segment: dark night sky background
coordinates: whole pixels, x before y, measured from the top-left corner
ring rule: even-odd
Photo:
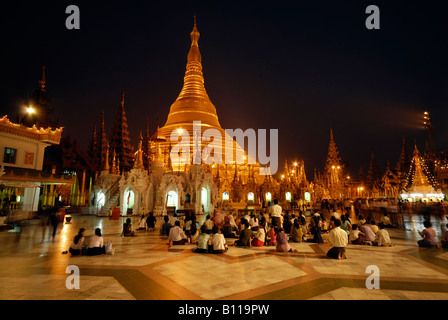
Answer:
[[[447,61],[448,25],[446,1],[286,1],[158,1],[63,1],[15,2],[2,9],[2,80],[1,111],[12,119],[31,91],[37,87],[43,63],[47,68],[47,89],[64,132],[86,149],[95,122],[99,124],[101,110],[105,110],[106,130],[110,134],[119,105],[123,87],[126,93],[126,108],[132,144],[136,146],[139,132],[144,130],[147,117],[151,131],[164,124],[170,108],[182,88],[194,13],[197,17],[206,90],[217,109],[222,128],[279,128],[279,153],[281,170],[285,159],[304,159],[308,177],[312,180],[314,168],[323,168],[328,150],[329,132],[332,126],[342,160],[347,162],[349,173],[356,177],[360,166],[367,172],[372,147],[380,169],[384,170],[388,158],[394,166],[400,154],[402,135],[406,134],[410,148],[415,138],[421,151],[425,148],[421,115],[425,109],[429,111],[435,130],[435,143],[438,151],[448,150],[448,131],[446,127],[448,112],[448,70]],[[65,9],[70,3],[80,7],[81,30],[65,29]],[[371,4],[377,5],[381,11],[381,30],[367,30],[365,8]]]

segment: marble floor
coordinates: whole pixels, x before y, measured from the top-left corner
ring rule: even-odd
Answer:
[[[448,300],[448,250],[439,247],[434,249],[418,248],[416,242],[419,238],[417,231],[423,228],[421,221],[414,221],[415,230],[388,229],[395,247],[377,247],[348,245],[347,250],[347,260],[331,260],[325,256],[330,244],[290,243],[299,252],[293,253],[277,253],[273,247],[247,248],[230,247],[229,251],[224,255],[198,254],[192,252],[194,245],[174,246],[169,249],[167,238],[159,236],[159,231],[137,231],[137,237],[120,237],[124,217],[114,221],[104,217],[73,215],[72,224],[62,223],[54,239],[50,236],[50,230],[42,228],[37,219],[19,228],[0,231],[0,300],[222,300],[307,300]],[[73,238],[81,226],[86,229],[86,237],[92,236],[96,227],[102,228],[105,240],[112,241],[115,255],[87,256],[75,257],[61,252],[68,249]],[[380,271],[379,289],[366,289],[366,281],[370,273],[365,273],[368,265],[376,265]],[[71,274],[65,272],[68,266],[78,266],[80,276],[79,289],[68,289],[66,283]],[[442,232],[446,221],[440,221],[438,235]],[[132,217],[134,226],[138,225],[139,217]]]

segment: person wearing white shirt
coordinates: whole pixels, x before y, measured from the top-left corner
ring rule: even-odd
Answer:
[[[211,234],[212,234],[212,230],[214,226],[214,222],[211,220],[210,215],[207,215],[204,224],[206,227],[206,233]]]
[[[390,247],[395,245],[391,243],[391,240],[388,231],[384,229],[385,226],[381,223],[379,223],[379,230],[376,234],[376,237],[375,241],[372,242],[373,245],[378,246],[383,246]]]
[[[170,228],[168,239],[169,241],[169,246],[176,245],[181,245],[186,244],[188,238],[187,237],[184,232],[180,226],[180,222],[181,221],[177,220],[174,227]]]
[[[213,253],[225,253],[228,249],[224,235],[220,232],[220,229],[216,226],[214,226],[212,231],[213,233],[211,240],[213,248]]]
[[[335,227],[330,231],[328,241],[334,246],[327,252],[327,256],[334,259],[346,259],[345,252],[345,248],[348,243],[348,239],[346,231],[340,228],[341,224],[341,220],[337,219],[334,221]]]
[[[278,205],[278,199],[274,199],[274,205],[272,208],[272,212],[271,214],[273,225],[277,226],[279,229],[282,225],[282,209],[280,205]]]
[[[89,245],[87,249],[87,255],[96,255],[105,254],[105,251],[104,240],[102,236],[101,230],[102,229],[98,228],[95,231],[95,235],[90,238]]]

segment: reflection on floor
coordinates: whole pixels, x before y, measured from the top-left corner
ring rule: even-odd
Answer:
[[[0,300],[32,299],[74,299],[78,300],[91,299],[143,300],[204,299],[265,299],[269,300],[310,299],[318,300],[337,299],[400,299],[422,300],[427,299],[448,299],[448,250],[443,248],[431,249],[417,248],[416,241],[420,239],[417,230],[423,230],[422,221],[417,217],[410,221],[416,230],[389,229],[392,240],[397,246],[388,248],[348,245],[347,250],[347,260],[332,260],[325,256],[330,244],[291,243],[298,253],[276,253],[273,247],[249,248],[230,247],[229,251],[224,255],[193,254],[194,245],[174,246],[168,249],[167,238],[159,236],[159,231],[137,231],[137,237],[129,238],[120,236],[124,218],[113,220],[91,216],[74,215],[71,224],[62,223],[55,238],[35,220],[22,227],[0,232],[2,247],[0,254]],[[104,239],[112,242],[115,250],[115,255],[73,257],[69,254],[60,254],[68,249],[73,238],[81,226],[87,228],[86,236],[92,236],[96,227],[102,228]],[[366,280],[370,273],[365,273],[368,265],[376,265],[380,271],[380,289],[366,289]],[[65,272],[68,265],[76,265],[80,271],[80,289],[67,289],[66,281],[70,274]],[[446,220],[437,222],[438,235],[442,233]],[[132,217],[134,226],[138,225],[139,217]]]

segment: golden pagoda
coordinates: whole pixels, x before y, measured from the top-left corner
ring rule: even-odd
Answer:
[[[250,158],[247,154],[221,126],[219,122],[217,112],[206,91],[204,84],[204,76],[202,70],[202,59],[198,44],[200,34],[198,30],[195,16],[193,29],[190,34],[191,40],[191,45],[187,57],[187,62],[183,86],[181,91],[177,98],[171,106],[165,125],[157,130],[155,134],[162,136],[167,140],[163,143],[165,151],[168,146],[172,132],[176,130],[186,130],[190,137],[190,164],[197,163],[192,157],[194,150],[202,152],[209,142],[201,142],[201,147],[200,151],[198,150],[198,146],[194,144],[194,138],[200,141],[205,130],[210,129],[216,129],[220,134],[222,138],[221,144],[222,160],[222,164],[224,164],[225,160],[226,146],[229,150],[233,152],[233,163],[250,163],[259,166],[255,159]],[[194,131],[194,122],[200,121],[201,137],[193,137],[200,133]],[[185,165],[181,163],[173,164],[174,171],[184,171]],[[219,164],[213,164],[210,169],[217,174]],[[242,174],[247,178],[249,177],[249,172],[247,168]],[[230,173],[233,169],[233,164],[227,168]],[[258,170],[254,170],[257,176],[258,176]],[[243,159],[237,158],[239,154]],[[225,170],[224,165],[220,167]],[[173,145],[177,142],[172,142]],[[232,150],[229,149],[230,145]]]

